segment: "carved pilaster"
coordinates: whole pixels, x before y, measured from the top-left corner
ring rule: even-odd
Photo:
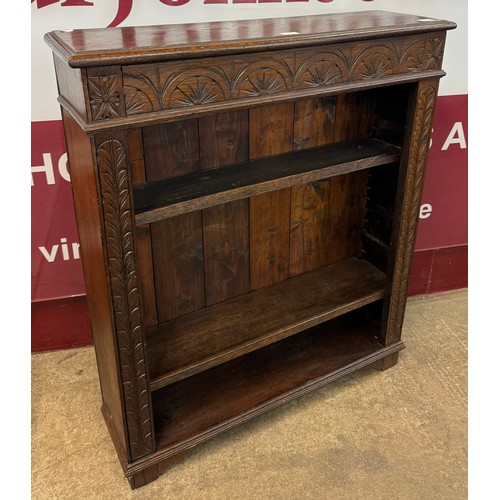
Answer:
[[[403,200],[402,201],[402,212],[395,252],[393,271],[394,278],[386,308],[386,318],[387,332],[385,343],[389,344],[400,339],[407,295],[408,283],[413,254],[422,192],[436,99],[437,95],[438,80],[431,80],[420,83],[417,97],[415,118],[412,133],[410,140]]]
[[[133,224],[133,216],[131,208],[130,191],[125,145],[115,138],[108,138],[101,141],[96,145],[104,224],[107,246],[107,257],[112,297],[116,338],[119,351],[126,416],[130,447],[130,455],[133,460],[154,451],[153,433],[149,394],[145,360],[145,351],[138,284],[134,251]]]

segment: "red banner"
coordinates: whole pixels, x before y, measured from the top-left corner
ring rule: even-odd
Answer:
[[[38,301],[85,294],[81,264],[79,254],[79,247],[65,147],[62,121],[32,122],[32,154],[31,158],[32,196],[31,202],[32,210],[31,238],[32,250],[32,301]]]
[[[467,245],[468,227],[467,221],[468,209],[468,166],[467,143],[468,119],[468,95],[455,95],[453,96],[439,96],[437,104],[432,137],[421,207],[416,249],[423,250]]]

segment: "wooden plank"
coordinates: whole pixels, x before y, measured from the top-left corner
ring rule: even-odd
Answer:
[[[139,283],[141,299],[142,314],[145,328],[158,324],[154,284],[151,236],[149,224],[136,228],[136,251],[137,271],[139,278]],[[146,182],[146,176],[143,152],[142,132],[140,128],[135,128],[127,131],[130,169],[133,184],[140,184]]]
[[[294,133],[293,146],[294,150],[306,149],[328,144],[333,142],[334,134],[334,123],[336,104],[336,97],[330,97],[328,98],[319,98],[299,100],[295,103],[294,116]]]
[[[330,228],[328,232],[331,236],[329,262],[336,262],[349,257],[359,255],[361,247],[361,234],[366,201],[365,199],[367,179],[367,171],[354,174],[337,176],[330,179]],[[363,140],[371,137],[373,127],[376,120],[374,99],[371,91],[337,95],[336,103],[334,133],[335,142],[354,140]]]
[[[420,16],[380,11],[361,11],[363,12],[323,13],[319,15],[288,18],[251,19],[222,21],[209,25],[205,22],[173,25],[137,26],[132,31],[129,27],[105,28],[86,30],[76,29],[69,32],[59,30],[48,33],[44,39],[71,67],[117,64],[129,64],[190,58],[240,54],[244,52],[266,51],[299,46],[318,45],[366,39],[367,33],[376,33],[378,37],[389,37],[447,30],[456,28],[456,24],[446,20],[428,19],[424,23]]]
[[[374,112],[375,104],[374,100],[370,91],[356,92],[341,94],[337,96],[335,114],[334,138],[335,142],[358,139],[365,139],[371,137],[371,132],[375,122],[375,116]]]
[[[203,210],[203,235],[205,270],[206,306],[246,293],[249,289],[248,200],[240,200],[235,202],[219,205]]]
[[[133,184],[138,184],[146,182],[146,175],[143,152],[142,130],[139,128],[129,129],[127,133],[128,137],[129,159],[130,163],[131,175]]]
[[[330,240],[328,236],[329,222],[328,214],[330,191],[330,182],[326,180],[293,187],[291,199],[290,234],[290,261],[289,274],[292,276],[324,266],[329,262]]]
[[[342,316],[278,343],[273,344],[193,377],[184,380],[153,393],[153,405],[155,409],[156,435],[159,450],[171,448],[181,452],[236,425],[331,382],[364,366],[368,366],[385,356],[405,348],[401,342],[384,349],[376,337],[377,331],[366,317],[355,312]],[[247,389],[251,380],[252,391]]]
[[[146,175],[148,181],[157,180],[180,176],[199,169],[198,123],[197,119],[189,119],[147,127],[143,127],[143,134]]]
[[[366,261],[355,259],[348,260],[288,279],[173,320],[148,330],[149,365],[152,388],[156,389],[279,340],[381,298],[385,284],[385,275]]]
[[[290,263],[289,274],[293,276],[328,264],[329,240],[327,236],[329,227],[328,217],[329,211],[330,182],[326,180],[291,187]],[[298,150],[332,143],[334,134],[335,97],[326,99],[308,99],[295,102],[294,132],[294,149]]]
[[[196,172],[182,177],[147,183],[134,187],[136,218],[137,224],[144,224],[190,211],[204,208],[292,186],[298,183],[307,183],[350,172],[398,161],[400,156],[400,148],[374,139],[358,141],[329,145],[313,149],[293,152],[265,159],[253,160],[236,165],[202,172]]]
[[[361,248],[361,235],[365,210],[367,177],[367,170],[346,175],[337,176],[331,179],[330,202],[330,212],[331,210],[330,222],[331,226],[327,234],[331,235],[331,239],[329,243],[330,252],[329,256],[330,262],[336,262],[349,257],[358,256]]]
[[[136,258],[142,309],[144,325],[146,327],[152,326],[158,323],[155,292],[152,248],[150,226],[136,227]]]
[[[249,222],[250,226],[250,289],[253,290],[286,279],[289,275],[290,189],[282,189],[250,198]]]
[[[281,154],[292,150],[293,132],[294,103],[281,103],[279,104],[263,106],[249,110],[249,157],[252,159]]]
[[[362,223],[362,219],[364,211],[363,201],[366,196],[367,171],[363,171],[358,173],[336,176],[330,180],[334,186],[330,200],[333,216],[331,220],[333,227],[350,226],[357,223],[358,227]]]
[[[151,225],[153,247],[155,284],[158,318],[160,322],[200,309],[205,306],[204,281],[203,242],[201,212],[197,211],[160,222]]]
[[[154,263],[154,273],[155,291],[157,303],[158,321],[162,322],[205,306],[204,287],[201,212],[197,211],[150,225]],[[148,181],[159,180],[182,176],[190,172],[199,170],[198,127],[198,120],[192,119],[143,128],[143,136],[146,176]]]
[[[213,206],[203,211],[203,242],[204,248],[206,304],[209,305],[223,301],[249,291],[249,281],[248,200],[236,200],[238,201]],[[223,113],[199,119],[200,139],[200,170],[208,170],[248,160],[248,110],[239,112]]]
[[[105,253],[104,222],[101,210],[101,197],[97,187],[99,183],[96,174],[93,145],[90,139],[67,112],[63,110],[62,114],[70,164],[71,181],[74,205],[77,221],[81,255],[84,273],[88,308],[91,321],[92,336],[96,354],[103,403],[110,418],[109,425],[113,427],[121,462],[126,462],[130,457],[129,438],[126,423],[126,418],[122,398],[121,372],[113,318],[112,302],[107,273],[107,262]]]
[[[200,149],[200,170],[204,170],[211,169],[248,160],[248,110],[241,110],[241,111],[221,113],[206,116],[199,118],[199,125],[200,135],[199,139]]]
[[[250,197],[250,289],[256,289],[286,279],[289,274],[290,194],[290,188]],[[249,157],[252,159],[281,154],[292,150],[294,106],[292,102],[265,106],[249,110]]]

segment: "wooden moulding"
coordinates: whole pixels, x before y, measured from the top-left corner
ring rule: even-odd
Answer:
[[[134,187],[135,219],[137,225],[146,224],[187,212],[206,208],[223,203],[292,186],[301,183],[307,183],[337,175],[348,173],[398,161],[400,156],[400,148],[376,139],[347,141],[317,148],[296,151],[268,158],[246,161],[238,164],[209,171],[195,172],[179,177],[144,183]]]
[[[289,279],[177,318],[147,330],[147,339],[150,381],[152,391],[272,343],[382,298],[385,285],[385,275],[367,262],[354,257]]]
[[[93,67],[114,64],[132,64],[204,57],[219,55],[232,55],[285,48],[327,44],[334,42],[356,41],[391,36],[432,33],[456,28],[456,24],[448,21],[398,13],[379,11],[365,11],[282,18],[212,22],[210,30],[205,23],[127,27],[110,29],[104,28],[66,30],[47,33],[45,39],[49,46],[71,67]],[[154,40],[154,44],[145,41]]]

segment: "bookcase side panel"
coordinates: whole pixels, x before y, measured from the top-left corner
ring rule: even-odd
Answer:
[[[409,275],[414,250],[419,210],[427,161],[428,152],[439,82],[438,78],[422,81],[415,85],[413,93],[410,97],[407,124],[399,175],[396,199],[396,203],[391,245],[392,251],[389,256],[388,275],[389,279],[384,307],[382,326],[382,335],[385,346],[400,340],[406,304]]]
[[[63,119],[71,176],[74,205],[79,235],[80,249],[85,281],[93,341],[95,348],[103,403],[108,422],[114,431],[113,435],[116,447],[122,461],[126,458],[128,448],[121,385],[118,351],[114,336],[111,300],[107,281],[103,231],[103,223],[100,211],[100,201],[91,141],[68,112],[62,110]]]

